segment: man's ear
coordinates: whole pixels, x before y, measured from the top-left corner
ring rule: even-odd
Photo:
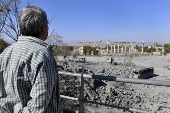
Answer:
[[[42,32],[45,32],[46,28],[47,27],[43,24],[41,28]]]

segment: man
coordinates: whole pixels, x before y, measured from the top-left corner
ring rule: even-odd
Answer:
[[[6,49],[0,56],[0,113],[57,113],[58,111],[59,95],[58,76],[55,59],[52,52],[51,48],[48,44],[43,41],[47,39],[48,33],[48,21],[46,13],[41,8],[34,6],[26,6],[21,12],[19,18],[19,25],[22,36],[18,36],[18,41]]]

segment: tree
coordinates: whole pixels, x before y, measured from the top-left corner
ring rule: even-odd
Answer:
[[[63,37],[59,35],[55,32],[53,33],[52,31],[52,34],[47,38],[46,42],[51,45],[53,46],[54,54],[55,55],[61,55],[66,56],[70,54],[68,49],[69,49],[67,46],[67,44],[64,44],[62,40],[63,38]]]
[[[91,46],[84,46],[83,50],[84,48],[83,52],[85,53],[82,54],[86,55],[90,55],[91,53]]]
[[[170,43],[168,44],[164,44],[164,50],[166,53],[170,53]]]
[[[151,53],[156,51],[156,49],[152,47],[150,48],[149,49],[147,45],[145,48],[144,46],[144,52]]]
[[[136,45],[136,50],[139,52],[143,51],[142,50],[140,46]]]
[[[0,24],[0,33],[3,34],[4,34],[16,41],[17,41],[18,37],[20,34],[19,26],[18,24],[18,20],[20,9],[20,5],[21,1],[19,0],[0,0],[0,17],[1,15]]]
[[[0,53],[2,53],[6,47],[10,46],[9,45],[7,42],[0,38]]]
[[[50,36],[49,35],[46,41],[47,43],[53,46],[59,46],[63,45],[63,40],[62,42],[63,37],[59,35],[55,32],[54,33],[52,32]]]
[[[99,53],[99,51],[95,49],[98,49],[95,47],[88,46],[84,46],[83,50],[84,48],[83,52],[85,52],[83,54],[87,55],[91,55],[92,50],[93,51],[93,55],[98,55]]]
[[[6,18],[4,14],[2,13],[3,11],[0,6],[0,34],[2,32],[3,26],[4,28]],[[1,2],[1,1],[0,0],[0,2]]]

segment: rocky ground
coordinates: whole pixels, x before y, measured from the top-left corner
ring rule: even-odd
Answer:
[[[95,89],[95,91],[87,88],[90,92],[86,93],[86,98],[94,101],[94,97],[99,96],[100,96],[100,98],[96,98],[96,101],[125,107],[135,109],[157,113],[169,113],[170,111],[170,100],[168,97],[170,96],[170,92],[169,87],[159,86],[155,86],[139,84],[123,83],[119,83],[108,81],[101,81],[104,83],[100,87]],[[128,56],[120,57],[116,56],[114,57],[114,61],[115,63],[120,65],[115,65],[107,63],[107,58],[109,57],[85,57],[86,59],[86,63],[84,64],[76,63],[71,63],[69,64],[71,67],[66,66],[67,71],[74,70],[74,72],[77,72],[83,69],[88,72],[86,73],[89,74],[98,74],[106,76],[114,76],[116,72],[116,76],[127,77],[132,74],[130,70],[137,67],[154,67],[154,76],[148,79],[153,80],[170,80],[170,55],[165,55],[167,56],[132,56],[134,57]],[[103,106],[97,106],[89,104],[86,104],[85,108],[87,113],[104,113],[102,112],[111,113],[123,113],[127,112],[128,113],[130,111],[124,111],[120,109],[111,108]],[[73,88],[65,88],[64,91],[71,90],[71,89],[76,90]],[[58,61],[62,61],[63,59],[62,57],[58,57]],[[92,88],[93,86],[94,88],[94,81],[90,81],[93,82]],[[119,70],[118,73],[115,70]],[[58,62],[60,66],[60,62]],[[77,90],[79,90],[78,87]],[[126,65],[123,64],[125,63]]]

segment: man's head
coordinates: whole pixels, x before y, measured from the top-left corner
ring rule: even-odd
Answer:
[[[21,34],[25,36],[31,36],[36,37],[40,39],[45,40],[47,38],[48,34],[48,21],[47,16],[45,11],[40,8],[36,6],[28,6],[24,7],[20,14],[19,18],[18,22],[19,20],[19,25]]]

